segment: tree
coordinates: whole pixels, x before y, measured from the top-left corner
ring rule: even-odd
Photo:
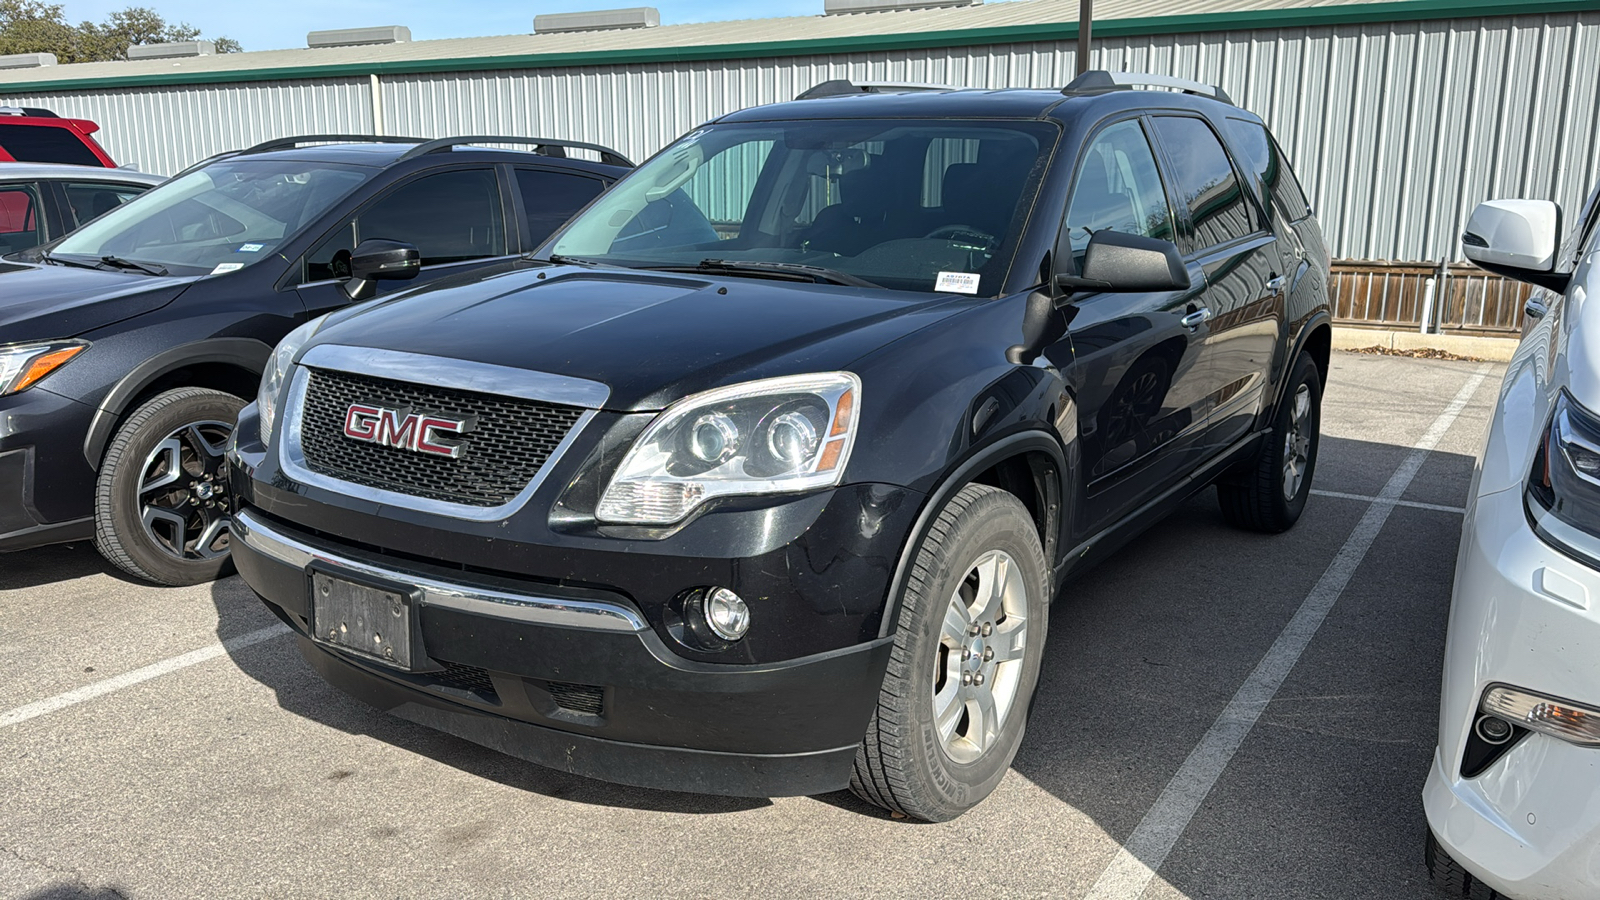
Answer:
[[[102,23],[85,21],[75,26],[65,20],[62,5],[34,0],[0,0],[0,54],[47,52],[55,54],[61,63],[91,62],[126,59],[129,45],[199,40],[202,31],[186,23],[169,23],[154,10],[146,7],[130,7],[112,14]],[[226,37],[213,38],[218,53],[238,52],[242,49],[237,41]]]

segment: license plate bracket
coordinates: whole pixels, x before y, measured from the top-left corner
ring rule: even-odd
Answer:
[[[361,658],[411,672],[421,646],[419,631],[419,598],[416,589],[401,584],[363,577],[355,573],[313,567],[309,579],[312,640]]]

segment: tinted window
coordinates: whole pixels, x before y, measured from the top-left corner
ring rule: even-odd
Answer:
[[[1228,125],[1234,145],[1242,155],[1241,163],[1250,167],[1252,173],[1267,193],[1273,197],[1284,214],[1291,221],[1298,221],[1310,215],[1310,208],[1303,191],[1281,151],[1264,126],[1259,123],[1229,118]]]
[[[37,191],[31,186],[15,185],[0,185],[0,255],[6,254],[35,247],[42,242],[38,209],[39,203]]]
[[[375,201],[318,246],[307,258],[305,281],[317,281],[348,276],[347,261],[350,252],[365,239],[386,239],[411,243],[419,249],[424,266],[505,255],[505,231],[498,181],[493,169],[453,170],[425,176],[404,184]]]
[[[74,227],[100,217],[148,189],[148,186],[120,184],[68,183],[63,186],[67,196]]]
[[[1170,241],[1174,239],[1169,205],[1152,151],[1141,125],[1136,120],[1111,125],[1095,137],[1085,155],[1077,175],[1065,226],[1068,232],[1074,259],[1080,259],[1092,235],[1102,229],[1151,237]]]
[[[1198,118],[1165,116],[1154,119],[1158,137],[1173,162],[1176,202],[1188,207],[1193,230],[1193,250],[1201,250],[1237,239],[1255,231],[1241,184],[1219,139],[1206,122]]]
[[[604,183],[595,178],[541,169],[519,168],[516,172],[518,187],[528,221],[530,246],[541,243],[575,213],[604,190]]]
[[[0,146],[17,161],[36,162],[50,162],[97,166],[104,165],[84,144],[76,133],[65,127],[0,124]]]

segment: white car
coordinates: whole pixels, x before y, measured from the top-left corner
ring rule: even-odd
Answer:
[[[1597,191],[1561,246],[1561,210],[1547,201],[1501,200],[1480,205],[1463,236],[1464,253],[1482,268],[1537,285],[1527,312],[1536,319],[1509,366],[1470,491],[1458,559],[1444,665],[1439,740],[1423,795],[1429,827],[1427,862],[1435,881],[1452,896],[1484,900],[1501,897],[1530,900],[1600,897],[1600,304],[1600,249],[1600,196]]]

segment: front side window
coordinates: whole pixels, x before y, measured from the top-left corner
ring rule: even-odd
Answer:
[[[13,160],[23,162],[61,163],[102,167],[103,164],[75,133],[67,127],[11,124],[0,123],[0,145]]]
[[[0,185],[0,256],[34,247],[41,243],[41,225],[39,219],[39,194],[32,185]]]
[[[1130,120],[1108,127],[1095,138],[1085,154],[1076,178],[1065,226],[1075,262],[1080,262],[1091,237],[1098,231],[1107,230],[1173,241],[1174,237],[1170,207],[1151,147],[1139,122]]]
[[[600,194],[605,188],[605,183],[596,178],[564,172],[533,168],[517,168],[516,178],[529,228],[528,236],[531,246],[541,243],[578,211]]]
[[[1192,231],[1192,251],[1202,251],[1246,236],[1256,231],[1240,181],[1218,137],[1203,119],[1189,117],[1160,116],[1154,119],[1156,133],[1172,161],[1174,170],[1176,202],[1188,208]]]
[[[237,269],[267,258],[371,176],[373,169],[324,163],[227,158],[153,188],[132,202],[117,206],[65,238],[50,251],[55,255],[94,261],[111,257],[148,266],[159,266],[175,274],[200,274]]]
[[[553,255],[639,268],[702,269],[710,261],[782,272],[797,266],[826,270],[821,279],[921,292],[950,291],[997,295],[1032,204],[1043,162],[1059,136],[1055,124],[1035,121],[806,120],[709,126],[693,132],[621,181],[577,218],[549,249]]]
[[[405,183],[377,199],[322,242],[306,259],[304,282],[349,277],[348,257],[363,240],[375,239],[401,241],[418,247],[424,267],[505,255],[506,239],[498,179],[493,169],[458,169],[429,175]]]
[[[67,196],[73,227],[78,227],[111,211],[147,190],[149,186],[141,185],[98,183],[65,183],[63,187]]]

